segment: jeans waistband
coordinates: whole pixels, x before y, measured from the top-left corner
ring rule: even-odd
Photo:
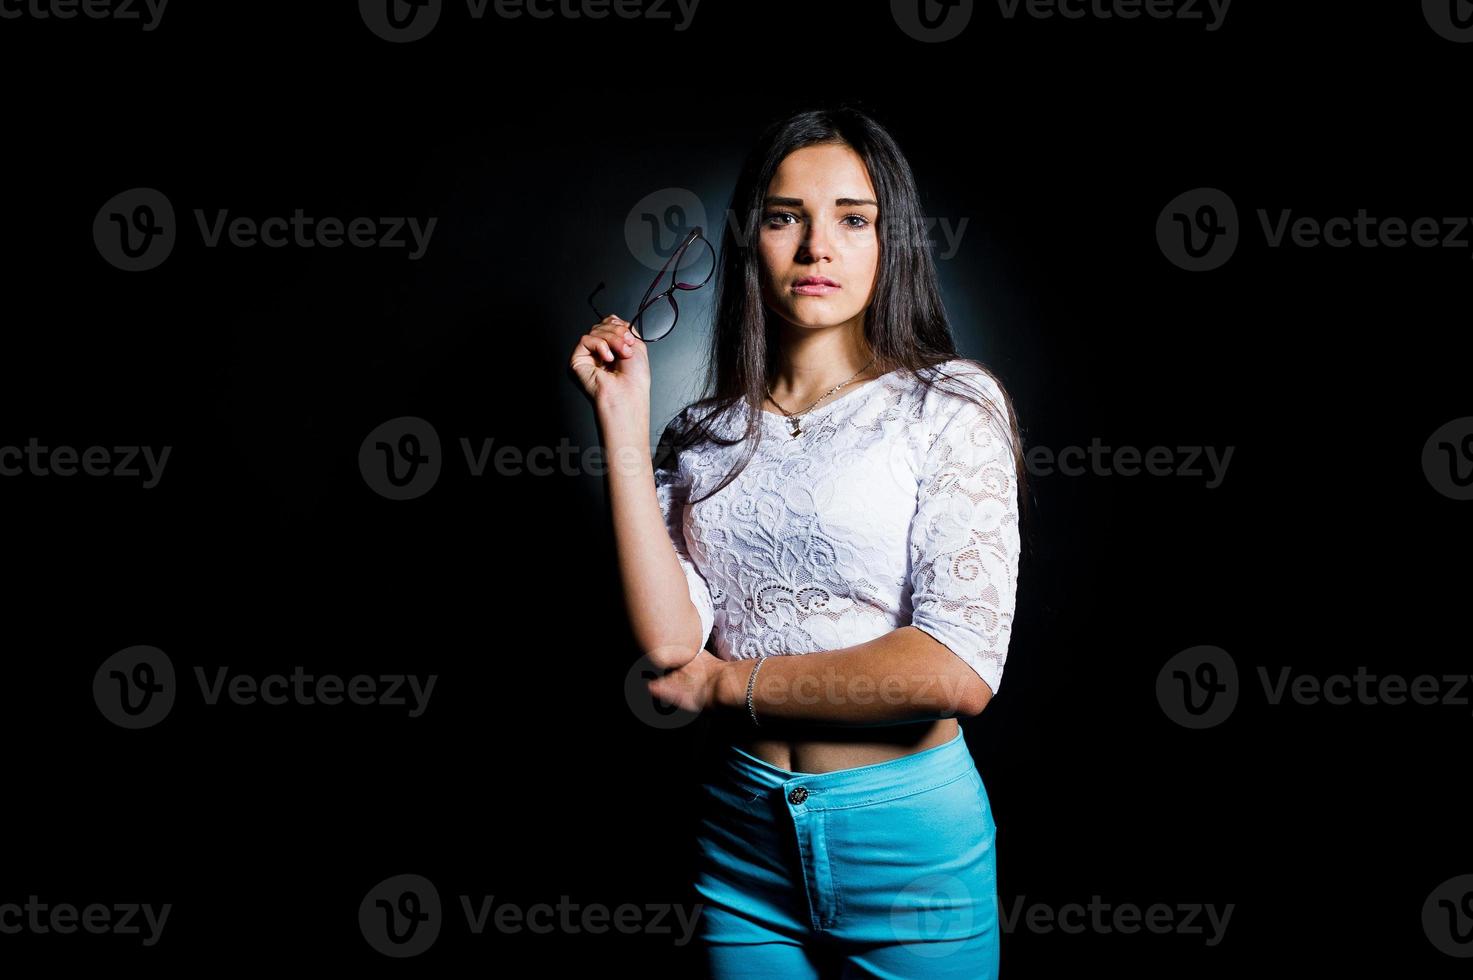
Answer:
[[[731,743],[724,745],[720,757],[719,773],[753,795],[781,787],[785,796],[798,787],[805,789],[804,804],[808,809],[835,809],[883,802],[934,788],[977,771],[959,725],[957,734],[947,742],[885,762],[821,773],[799,773],[776,766]]]

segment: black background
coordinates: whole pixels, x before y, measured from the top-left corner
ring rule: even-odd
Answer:
[[[1268,704],[1257,673],[1465,674],[1468,510],[1423,475],[1423,446],[1438,427],[1467,414],[1469,239],[1456,248],[1268,247],[1256,215],[1452,217],[1473,215],[1463,142],[1472,47],[1439,37],[1416,5],[1233,4],[1217,31],[1198,21],[1006,17],[982,3],[959,39],[924,44],[901,30],[886,4],[703,2],[686,31],[663,19],[473,19],[452,3],[428,38],[398,45],[374,36],[353,4],[170,4],[156,31],[118,20],[0,19],[6,185],[0,446],[172,446],[162,481],[27,474],[0,478],[7,558],[3,902],[174,903],[158,946],[121,936],[0,935],[0,962],[93,960],[179,971],[307,965],[358,972],[481,967],[509,975],[613,965],[654,976],[696,976],[696,953],[667,934],[467,935],[455,896],[591,905],[685,902],[692,764],[705,726],[652,727],[624,696],[635,652],[624,621],[600,474],[469,476],[457,440],[521,447],[596,444],[592,411],[564,372],[595,282],[625,315],[651,274],[625,244],[625,220],[646,194],[684,187],[719,215],[742,155],[767,120],[826,101],[858,99],[895,133],[915,169],[927,214],[967,223],[958,253],[938,262],[960,350],[993,366],[1014,397],[1029,446],[1234,447],[1225,478],[1039,474],[1005,685],[966,733],[995,809],[1002,905],[1232,903],[1225,936],[1014,929],[1003,936],[1004,977],[1052,977],[1120,967],[1140,976],[1228,976],[1267,966],[1349,975],[1467,973],[1423,932],[1422,905],[1440,883],[1473,870],[1463,798],[1473,706]],[[268,674],[302,665],[309,673],[439,675],[429,708],[203,705],[192,669]],[[192,210],[263,218],[300,209],[317,216],[436,216],[424,258],[397,249],[205,248]],[[180,701],[160,725],[128,732],[105,720],[89,692],[102,660],[136,643],[165,650],[182,676]],[[358,932],[358,902],[386,876],[424,874],[449,908],[439,941],[413,961],[383,958]],[[358,448],[373,427],[401,415],[432,422],[447,454],[437,486],[414,501],[385,500],[359,474]],[[1164,257],[1154,227],[1168,201],[1199,186],[1229,193],[1242,220],[1238,251],[1216,271],[1186,272]],[[157,269],[124,273],[101,257],[92,222],[108,199],[133,187],[156,187],[174,204],[180,239]],[[1202,731],[1175,724],[1156,697],[1157,674],[1174,654],[1207,643],[1237,662],[1241,696],[1230,719]],[[653,353],[655,426],[691,400],[708,320],[693,317]]]

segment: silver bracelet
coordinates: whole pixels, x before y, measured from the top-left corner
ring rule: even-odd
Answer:
[[[746,695],[746,703],[753,726],[760,727],[754,710],[753,695],[756,676],[761,664],[768,654],[762,653],[758,657],[749,677]]]

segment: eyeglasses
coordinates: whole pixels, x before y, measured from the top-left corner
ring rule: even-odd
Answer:
[[[674,295],[676,290],[695,290],[705,285],[715,270],[715,252],[699,225],[689,232],[664,265],[646,292],[630,324],[635,335],[645,342],[652,342],[669,335],[678,320],[679,310]],[[605,316],[594,303],[593,298],[606,286],[602,280],[588,297],[589,304],[601,321]],[[668,286],[661,287],[668,274],[670,282]]]

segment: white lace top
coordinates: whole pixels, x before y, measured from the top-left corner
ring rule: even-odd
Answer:
[[[688,500],[711,492],[747,448],[741,443],[726,447],[710,443],[686,448],[655,472],[657,496],[712,653],[724,660],[825,651],[862,643],[907,624],[922,629],[966,661],[996,694],[1006,659],[1014,611],[1019,554],[1017,482],[1007,434],[985,410],[952,391],[959,382],[940,379],[941,388],[927,389],[901,369],[871,380],[807,412],[796,439],[785,417],[764,411],[761,443],[739,476],[714,496],[690,505]],[[941,366],[990,400],[1002,419],[1007,411],[994,382],[970,362],[955,358]],[[741,434],[747,406],[740,401],[717,419],[717,431],[728,438]],[[689,406],[668,423],[662,440],[684,425],[696,409]]]

